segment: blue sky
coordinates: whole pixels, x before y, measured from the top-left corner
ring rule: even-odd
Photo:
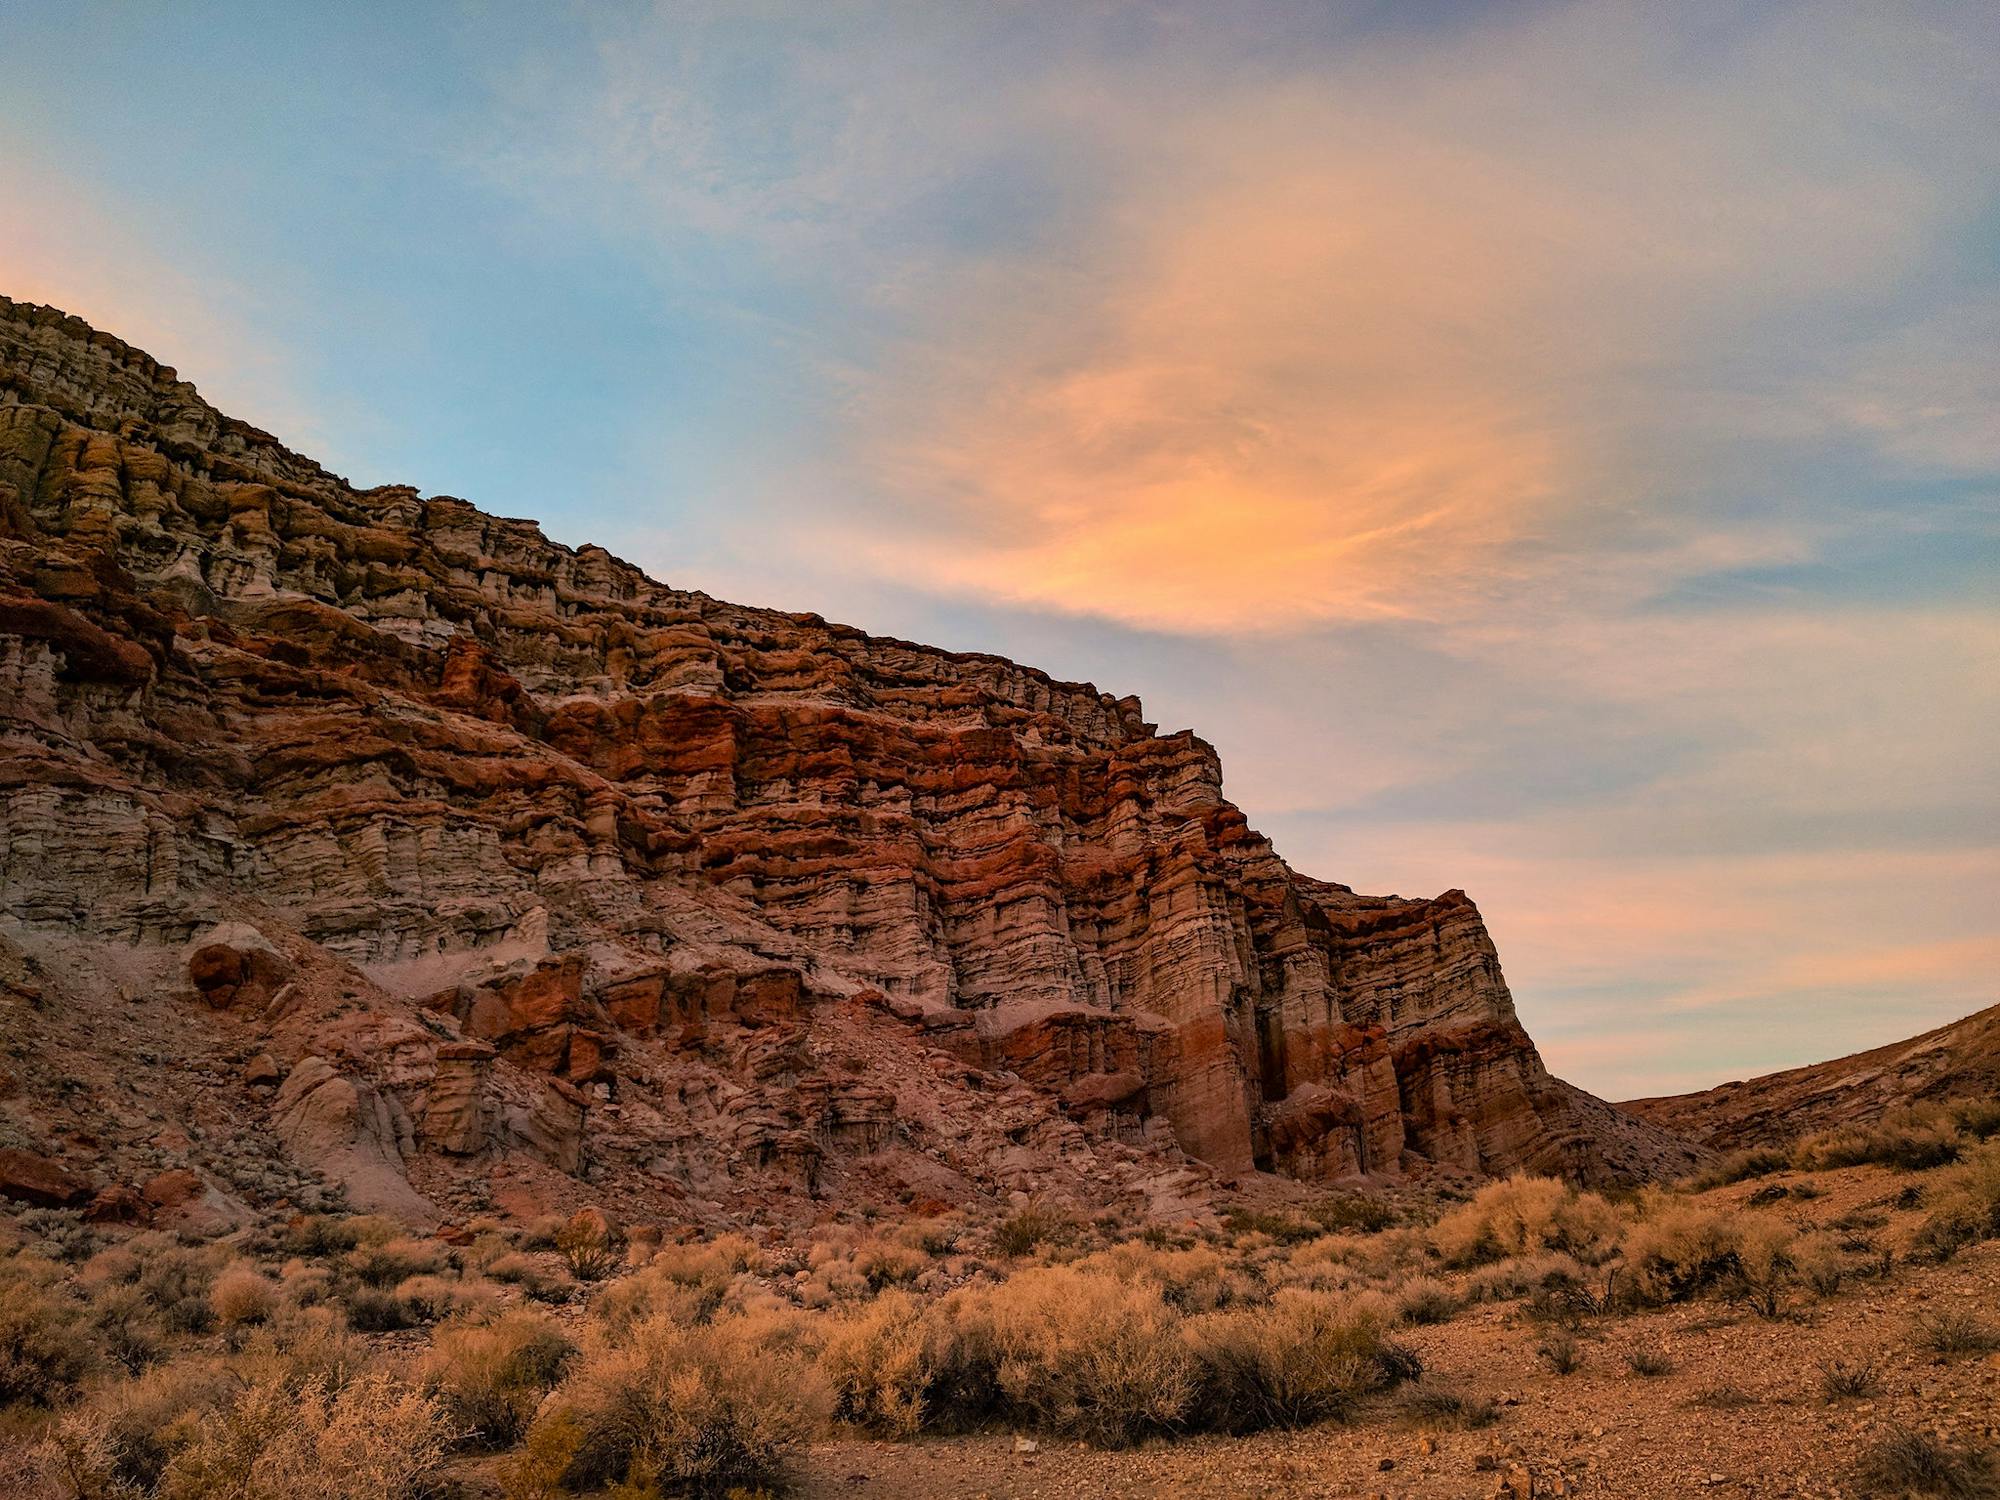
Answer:
[[[0,290],[59,304],[175,363],[213,399],[363,483],[406,481],[614,548],[670,582],[962,648],[994,649],[1126,693],[1219,745],[1233,796],[1300,869],[1376,891],[1470,890],[1488,914],[1524,1016],[1556,1069],[1612,1097],[1692,1086],[1876,1043],[2000,999],[2000,708],[2000,11],[1965,5],[1311,4],[1197,4],[132,6],[27,1],[0,17]]]

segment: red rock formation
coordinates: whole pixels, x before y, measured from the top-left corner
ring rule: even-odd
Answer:
[[[1605,1120],[1547,1074],[1516,1018],[1490,939],[1467,897],[1372,898],[1293,874],[1223,795],[1216,753],[1190,732],[1159,736],[1136,704],[990,656],[945,652],[664,586],[599,549],[550,544],[534,526],[398,487],[361,491],[207,406],[172,370],[61,313],[0,301],[0,916],[25,944],[181,945],[254,905],[258,929],[194,947],[186,975],[211,1003],[277,1020],[304,1004],[284,982],[294,962],[353,965],[383,1003],[422,1016],[394,1062],[308,1036],[275,1105],[279,1129],[374,1175],[420,1154],[518,1148],[574,1171],[596,1152],[689,1190],[748,1169],[819,1183],[824,1160],[884,1153],[902,1121],[989,1076],[1036,1119],[973,1162],[935,1136],[910,1157],[996,1182],[1021,1180],[1021,1133],[1050,1161],[1103,1150],[1184,1151],[1229,1174],[1260,1167],[1314,1180],[1442,1163],[1488,1173],[1528,1166],[1593,1178],[1645,1175],[1676,1156],[1667,1137]],[[832,1029],[894,1043],[904,1086],[839,1078],[821,1054]]]

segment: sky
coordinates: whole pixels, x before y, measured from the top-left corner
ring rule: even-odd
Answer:
[[[1523,1019],[1555,1071],[1612,1099],[1702,1086],[1894,1040],[2000,999],[2000,7],[1954,3],[1133,3],[225,5],[19,0],[0,13],[0,292],[59,305],[171,362],[213,401],[363,484],[408,482],[610,548],[670,583],[960,649],[993,650],[1146,702],[1149,717],[1217,745],[1231,796],[1297,869],[1379,894],[1468,889],[1488,917]]]

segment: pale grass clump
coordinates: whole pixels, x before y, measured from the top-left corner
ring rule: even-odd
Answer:
[[[240,1378],[220,1360],[194,1357],[155,1367],[135,1377],[104,1388],[91,1399],[68,1410],[52,1430],[40,1454],[42,1469],[55,1480],[59,1491],[85,1499],[154,1493],[172,1457],[197,1437],[206,1417],[226,1404],[240,1385]]]
[[[640,1270],[617,1281],[605,1291],[597,1305],[603,1317],[614,1327],[632,1326],[660,1312],[670,1313],[678,1323],[698,1323],[710,1320],[737,1288],[739,1279],[764,1267],[763,1254],[753,1241],[740,1234],[724,1234],[710,1241],[662,1247]]]
[[[1139,1241],[1127,1240],[1082,1261],[1083,1267],[1156,1287],[1169,1304],[1182,1313],[1208,1312],[1258,1298],[1260,1291],[1251,1280],[1215,1250],[1200,1246],[1181,1249],[1154,1249]]]
[[[439,1328],[419,1369],[420,1386],[439,1399],[454,1431],[463,1440],[490,1447],[509,1447],[525,1433],[543,1396],[559,1382],[577,1353],[576,1345],[552,1319],[520,1310],[486,1324],[452,1324]]]
[[[162,1500],[337,1500],[401,1500],[422,1494],[446,1455],[451,1432],[435,1399],[380,1374],[362,1376],[336,1393],[317,1379],[294,1393],[277,1384],[254,1384],[242,1389],[226,1407],[208,1414],[163,1469],[158,1492]]]
[[[302,1308],[322,1305],[333,1297],[336,1285],[333,1275],[325,1266],[296,1257],[289,1260],[280,1268],[279,1281],[284,1296],[293,1306]]]
[[[1117,1447],[1181,1423],[1196,1392],[1195,1360],[1179,1332],[1180,1319],[1155,1286],[1130,1283],[1068,1265],[1031,1268],[1000,1284],[962,1290],[938,1304],[936,1315],[943,1327],[947,1381],[944,1404],[973,1419],[986,1407],[1038,1429]]]
[[[464,1279],[422,1273],[399,1283],[394,1290],[394,1296],[425,1320],[434,1321],[449,1317],[468,1317],[494,1312],[499,1305],[499,1293],[492,1284],[480,1278]]]
[[[1793,1151],[1794,1164],[1804,1170],[1820,1170],[1867,1164],[1883,1165],[1906,1171],[1930,1170],[1957,1160],[1968,1143],[1951,1111],[1940,1106],[1931,1105],[1892,1110],[1870,1123],[1824,1132],[1800,1143]]]
[[[74,1394],[93,1364],[90,1342],[85,1335],[82,1305],[62,1288],[59,1270],[53,1264],[29,1255],[16,1255],[0,1262],[0,1407],[17,1403],[54,1407]]]
[[[1911,1247],[1920,1255],[1941,1259],[1978,1240],[2000,1237],[2000,1140],[1991,1140],[1968,1154],[1959,1164],[1933,1177],[1923,1200],[1928,1214],[1916,1231]]]
[[[1203,1315],[1188,1321],[1185,1341],[1192,1355],[1195,1384],[1189,1425],[1238,1433],[1273,1427],[1299,1427],[1345,1415],[1362,1395],[1394,1385],[1404,1372],[1383,1337],[1389,1310],[1378,1296],[1345,1297],[1290,1288],[1279,1293],[1268,1308]]]
[[[338,1391],[363,1371],[369,1361],[366,1341],[349,1330],[338,1311],[328,1306],[305,1309],[280,1309],[268,1323],[250,1332],[232,1368],[251,1383],[272,1384],[295,1392],[315,1383],[329,1391]]]
[[[1526,1297],[1538,1292],[1583,1285],[1588,1278],[1588,1269],[1574,1257],[1560,1252],[1543,1253],[1511,1258],[1483,1267],[1471,1273],[1465,1281],[1465,1294],[1470,1301],[1500,1301]]]
[[[437,1274],[446,1269],[448,1262],[447,1248],[438,1242],[402,1236],[378,1242],[364,1241],[346,1256],[347,1267],[358,1279],[372,1287],[386,1288],[418,1275]]]
[[[1603,1260],[1616,1248],[1621,1228],[1616,1210],[1599,1195],[1575,1189],[1552,1179],[1519,1176],[1486,1185],[1466,1204],[1441,1218],[1430,1230],[1430,1244],[1448,1265],[1467,1266],[1544,1251],[1562,1251],[1592,1265]]]
[[[839,1302],[865,1299],[888,1287],[912,1283],[932,1267],[931,1257],[922,1249],[892,1238],[858,1234],[843,1228],[815,1240],[807,1252],[807,1277],[798,1284],[798,1296],[809,1307],[827,1307]]]
[[[629,1327],[618,1340],[597,1336],[537,1412],[511,1488],[517,1493],[545,1493],[551,1485],[578,1492],[615,1484],[712,1493],[774,1484],[789,1454],[821,1429],[829,1401],[810,1361],[769,1322],[735,1317],[691,1327],[666,1316],[654,1316]]]
[[[1676,1198],[1653,1190],[1643,1199],[1639,1221],[1626,1236],[1625,1255],[1629,1293],[1641,1302],[1656,1304],[1682,1300],[1708,1290],[1724,1290],[1742,1296],[1761,1312],[1775,1314],[1779,1294],[1791,1269],[1792,1230],[1766,1217]]]
[[[901,1438],[914,1437],[929,1416],[930,1391],[941,1364],[933,1345],[933,1320],[926,1320],[924,1306],[908,1293],[893,1289],[837,1317],[824,1330],[817,1366],[831,1393],[834,1417],[884,1435]]]
[[[1435,1324],[1447,1321],[1463,1306],[1461,1297],[1442,1281],[1429,1277],[1417,1277],[1397,1288],[1394,1295],[1395,1314],[1398,1321],[1413,1324]]]
[[[280,1292],[278,1285],[251,1265],[239,1261],[220,1272],[209,1291],[210,1306],[216,1320],[225,1330],[267,1322],[279,1306]]]

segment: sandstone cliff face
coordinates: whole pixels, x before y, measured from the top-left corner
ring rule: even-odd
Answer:
[[[715,1198],[749,1182],[807,1194],[892,1152],[904,1194],[1047,1185],[1063,1171],[1158,1188],[1181,1151],[1225,1176],[1259,1168],[1312,1181],[1446,1165],[1483,1173],[1528,1167],[1596,1180],[1649,1175],[1688,1159],[1666,1135],[1607,1118],[1549,1076],[1516,1018],[1494,949],[1470,900],[1373,898],[1294,874],[1223,796],[1215,752],[1191,733],[1159,735],[1137,705],[991,656],[945,652],[664,586],[599,549],[557,547],[533,526],[396,486],[360,491],[207,405],[168,368],[59,312],[0,302],[0,935],[89,973],[130,973],[288,1046],[273,1128],[369,1178],[442,1159],[524,1155],[562,1174],[631,1168],[659,1189]]]

